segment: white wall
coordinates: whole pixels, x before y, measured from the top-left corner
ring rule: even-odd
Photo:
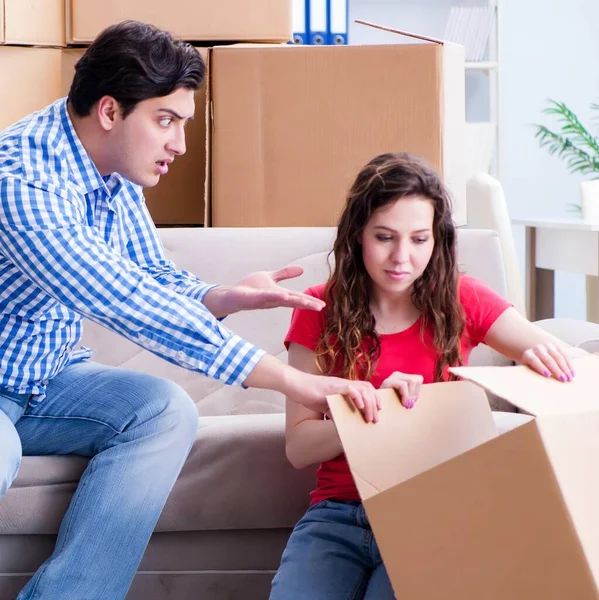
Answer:
[[[503,134],[503,183],[512,217],[547,216],[553,217],[572,216],[568,211],[568,202],[578,202],[578,185],[581,177],[569,174],[563,162],[540,149],[534,137],[532,123],[553,125],[554,121],[541,113],[547,98],[565,102],[586,125],[597,131],[599,112],[594,115],[588,106],[599,98],[599,70],[596,65],[599,54],[599,2],[595,0],[553,0],[552,4],[543,0],[501,0],[503,27],[501,53],[503,104],[503,117],[501,125]],[[556,315],[585,318],[584,276],[558,272],[556,279]],[[521,258],[524,253],[524,233],[520,227],[515,232]]]
[[[568,173],[563,163],[540,148],[534,137],[534,123],[553,124],[542,112],[548,98],[564,101],[593,130],[593,117],[599,132],[599,112],[593,113],[588,106],[599,98],[599,0],[499,0],[502,20],[500,47],[502,106],[502,179],[512,218],[569,216],[567,204],[578,200],[578,183],[581,178]],[[396,36],[375,31],[353,23],[356,18],[439,37],[443,35],[445,23],[451,6],[462,4],[485,4],[485,1],[450,0],[350,0],[350,43],[395,43]],[[584,277],[575,274],[557,273],[556,316],[585,317]],[[469,74],[467,101],[467,119],[472,120],[487,119],[487,91],[483,74]],[[522,269],[524,265],[524,233],[522,228],[514,228]]]

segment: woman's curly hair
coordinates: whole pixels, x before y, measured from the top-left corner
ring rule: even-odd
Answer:
[[[452,218],[450,197],[438,175],[421,160],[407,153],[387,153],[376,157],[363,168],[350,188],[345,207],[339,222],[337,235],[333,250],[335,264],[325,288],[325,327],[316,348],[318,366],[324,374],[335,374],[345,378],[370,380],[380,356],[380,340],[375,329],[375,320],[370,308],[370,279],[364,265],[360,241],[362,231],[375,211],[403,198],[418,197],[430,200],[434,207],[433,230],[434,246],[431,258],[423,274],[413,284],[412,301],[421,314],[421,336],[430,326],[437,356],[434,380],[441,381],[446,366],[462,365],[461,340],[466,320],[458,294],[459,275],[456,256],[456,232]]]

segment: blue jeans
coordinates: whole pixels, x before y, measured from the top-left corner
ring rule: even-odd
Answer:
[[[270,600],[393,600],[395,596],[362,503],[326,500],[310,507],[304,516],[294,528],[282,557],[281,564],[273,580]]]
[[[121,600],[125,597],[163,507],[189,452],[197,431],[198,413],[194,404],[182,388],[172,382],[135,371],[103,366],[92,362],[79,362],[68,367],[48,384],[46,400],[34,407],[28,405],[29,396],[0,392],[0,497],[5,493],[16,476],[22,455],[74,454],[91,457],[62,522],[53,554],[38,570],[18,596],[18,600]]]

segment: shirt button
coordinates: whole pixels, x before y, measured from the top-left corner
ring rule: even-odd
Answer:
[[[185,358],[185,353],[182,351],[178,351],[177,354],[178,357],[182,359],[183,358]]]

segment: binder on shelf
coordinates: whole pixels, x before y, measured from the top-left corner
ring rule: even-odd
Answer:
[[[329,30],[328,43],[332,45],[344,45],[348,43],[348,0],[328,0],[329,10],[329,15],[328,19],[329,25]]]
[[[451,42],[462,44],[465,48],[465,55],[466,61],[479,62],[484,60],[490,34],[494,21],[496,10],[494,6],[455,6],[450,9],[450,13],[445,27],[444,39]]]
[[[313,45],[323,45],[328,43],[328,0],[306,0],[308,4],[309,39],[309,43]]]
[[[293,0],[292,11],[293,39],[292,44],[309,44],[308,33],[308,14],[307,7],[310,0]]]

